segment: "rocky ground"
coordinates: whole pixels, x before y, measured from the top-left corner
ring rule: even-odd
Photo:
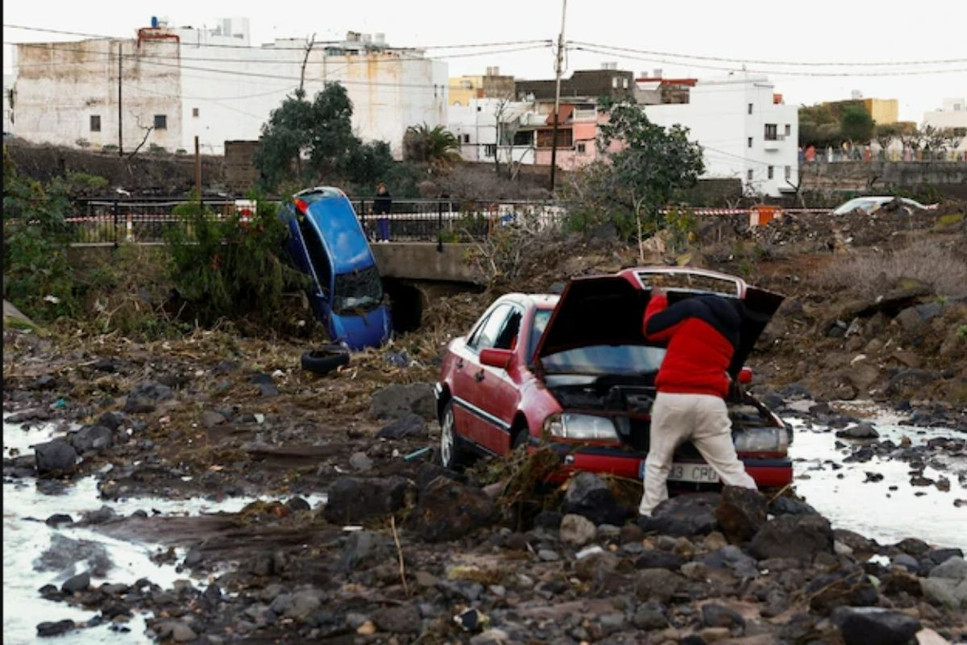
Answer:
[[[645,532],[631,521],[641,484],[581,475],[556,490],[533,490],[547,464],[541,454],[485,463],[461,476],[441,470],[433,458],[439,435],[431,394],[441,347],[481,312],[488,299],[457,295],[432,304],[427,329],[353,356],[349,365],[322,377],[298,369],[303,342],[201,330],[181,339],[143,343],[115,336],[57,331],[51,335],[4,325],[4,409],[8,422],[59,424],[66,437],[4,460],[4,481],[38,476],[38,488],[49,493],[80,477],[95,476],[106,508],[82,517],[41,518],[55,525],[91,526],[109,535],[185,548],[183,560],[170,551],[186,580],[164,590],[147,578],[131,586],[87,573],[38,591],[43,598],[86,607],[122,629],[134,611],[151,610],[150,633],[158,642],[547,643],[775,643],[962,642],[967,640],[967,565],[960,550],[936,548],[915,537],[885,545],[831,525],[789,490],[755,498],[733,490],[673,497]],[[769,405],[814,423],[859,434],[854,417],[831,401],[869,399],[912,413],[916,423],[967,431],[967,338],[966,295],[891,271],[869,292],[822,273],[843,258],[877,257],[925,238],[963,260],[963,205],[921,220],[889,213],[871,223],[850,217],[833,223],[790,218],[753,232],[736,221],[700,225],[686,258],[655,242],[649,261],[683,261],[738,273],[790,297],[752,356],[758,393]],[[637,252],[604,238],[591,242],[564,240],[546,244],[542,270],[521,270],[519,287],[537,288],[564,276],[631,265]],[[267,495],[238,513],[180,517],[113,514],[111,501],[142,496],[222,498]],[[912,482],[928,463],[964,464],[966,435],[916,448],[873,439],[857,442],[850,460],[885,455],[911,463]],[[56,634],[78,626],[44,622],[37,633]],[[306,498],[324,493],[329,503],[312,508]]]

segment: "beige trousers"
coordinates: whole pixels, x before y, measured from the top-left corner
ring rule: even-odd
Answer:
[[[650,432],[650,448],[647,456],[642,498],[639,508],[639,514],[650,516],[657,505],[668,498],[667,481],[676,448],[686,440],[691,440],[706,462],[715,469],[724,484],[734,486],[757,489],[755,482],[746,472],[744,466],[737,456],[731,434],[731,425],[725,401],[718,396],[699,394],[681,394],[658,392],[653,405]]]

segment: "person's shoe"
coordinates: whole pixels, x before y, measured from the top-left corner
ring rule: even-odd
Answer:
[[[638,514],[637,524],[643,531],[647,532],[652,530],[654,522],[653,518],[649,515],[643,514]]]

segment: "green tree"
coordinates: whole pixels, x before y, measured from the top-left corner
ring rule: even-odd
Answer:
[[[603,224],[593,213],[599,212],[616,223],[619,232],[628,233],[628,224],[633,223],[639,246],[639,253],[643,260],[642,244],[645,233],[660,229],[664,224],[659,210],[670,202],[680,190],[693,186],[705,169],[702,148],[697,144],[688,141],[688,129],[676,125],[668,128],[652,123],[647,117],[643,109],[632,100],[604,98],[599,101],[599,111],[608,115],[608,122],[600,127],[597,145],[602,154],[618,146],[606,159],[592,164],[583,175],[583,184],[577,192],[585,196],[583,212],[586,224]]]
[[[273,187],[286,180],[294,180],[304,184],[329,176],[339,168],[346,155],[356,150],[362,144],[352,132],[352,104],[343,86],[337,83],[329,83],[310,103],[302,90],[297,90],[294,96],[286,97],[281,106],[273,111],[268,122],[263,125],[254,164],[260,171],[267,185]]]
[[[250,315],[276,326],[284,292],[302,290],[306,284],[306,277],[280,258],[288,232],[285,222],[278,216],[278,204],[251,192],[249,197],[257,200],[256,212],[250,221],[242,223],[237,215],[218,217],[208,208],[195,201],[176,206],[174,210],[184,225],[168,229],[165,241],[169,244],[171,259],[169,274],[181,297],[190,305],[193,316],[202,324],[211,324],[223,317],[233,318]]]
[[[864,107],[852,105],[844,107],[840,120],[840,125],[842,136],[846,139],[855,142],[867,142],[872,138],[875,125],[874,121],[871,116]]]
[[[432,166],[443,167],[448,166],[460,159],[459,153],[460,147],[459,142],[454,134],[441,125],[431,128],[424,122],[422,125],[408,127],[404,137],[404,157],[408,160],[427,163]]]
[[[800,106],[798,111],[799,125],[799,144],[804,147],[811,145],[818,147],[823,147],[840,143],[840,123],[838,118],[827,105],[818,104],[811,106]]]
[[[73,273],[67,261],[68,238],[65,217],[70,213],[67,186],[61,179],[54,179],[46,188],[41,183],[21,178],[4,145],[3,158],[3,246],[3,296],[31,317],[48,320],[72,312],[76,304],[73,295]]]

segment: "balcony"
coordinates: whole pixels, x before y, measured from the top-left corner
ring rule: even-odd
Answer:
[[[768,137],[764,139],[763,146],[764,150],[769,151],[776,151],[781,149],[782,145],[786,138],[786,136],[782,134],[778,134],[770,138]]]

